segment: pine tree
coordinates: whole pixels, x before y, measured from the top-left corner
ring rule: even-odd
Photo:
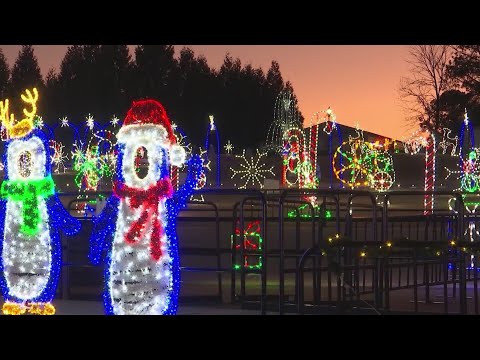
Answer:
[[[269,88],[274,92],[278,93],[281,92],[284,88],[284,83],[282,75],[281,75],[279,63],[276,61],[272,61],[271,66],[268,71],[266,77],[266,83]]]
[[[6,99],[7,95],[8,83],[10,75],[10,70],[8,64],[1,48],[0,49],[0,100]]]
[[[32,45],[23,45],[14,64],[11,75],[10,82],[10,94],[14,97],[19,96],[26,88],[30,89],[36,87],[40,89],[43,88],[43,82],[37,58],[34,53],[34,49]]]
[[[171,45],[138,45],[135,50],[135,62],[134,66],[135,76],[135,92],[134,96],[138,98],[144,98],[149,97],[156,98],[166,106],[167,110],[171,108],[174,104],[177,91],[177,84],[174,82],[177,74],[177,62],[174,56],[174,47]]]

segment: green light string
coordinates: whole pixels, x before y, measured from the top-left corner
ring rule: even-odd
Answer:
[[[12,201],[22,201],[22,224],[20,230],[23,233],[30,236],[37,234],[39,230],[39,225],[41,222],[41,214],[38,207],[38,197],[47,198],[53,195],[55,191],[53,179],[50,176],[40,180],[7,180],[3,182],[0,191],[0,197]]]
[[[312,215],[310,211],[306,210],[308,205],[304,204],[299,207],[288,212],[287,215],[288,218],[293,218],[297,217],[297,211],[298,209],[300,219],[301,218],[308,218],[308,219],[312,218]],[[330,210],[325,210],[323,214],[320,214],[320,207],[317,205],[315,205],[314,208],[315,217],[318,218],[320,217],[324,219],[330,219],[332,218],[332,214]]]

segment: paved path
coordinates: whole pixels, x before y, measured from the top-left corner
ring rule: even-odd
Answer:
[[[61,315],[103,315],[103,304],[99,302],[89,301],[61,300],[55,300],[53,302],[56,307],[56,314]],[[179,308],[178,315],[258,315],[260,311],[247,310],[243,310],[238,307],[228,306],[200,306],[180,305]]]

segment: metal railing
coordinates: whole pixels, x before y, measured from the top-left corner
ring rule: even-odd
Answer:
[[[206,197],[206,202],[190,202],[178,218],[179,226],[188,227],[198,222],[214,232],[198,246],[182,246],[182,238],[179,247],[183,272],[216,274],[216,296],[220,302],[225,302],[224,289],[229,286],[230,302],[259,309],[263,315],[268,309],[283,314],[287,312],[325,311],[346,312],[362,307],[369,311],[388,312],[395,311],[396,305],[391,303],[406,291],[413,291],[411,302],[414,312],[422,311],[420,295],[424,294],[425,304],[443,303],[442,311],[466,314],[471,308],[478,315],[478,285],[477,256],[471,257],[462,248],[476,249],[478,245],[467,238],[468,229],[479,222],[475,214],[465,214],[462,194],[448,191],[425,192],[421,191],[398,191],[381,194],[365,191],[337,189],[313,190],[288,189],[271,193],[257,190],[217,189],[203,189],[198,192]],[[392,208],[388,202],[394,198],[407,199],[419,198],[433,193],[437,196],[455,197],[456,213],[438,209],[431,215],[423,215],[423,208]],[[238,221],[241,232],[249,220],[259,220],[263,245],[260,253],[245,248],[244,241],[240,241],[238,250],[232,243]],[[79,249],[69,249],[69,241],[66,237],[63,242],[64,268],[61,285],[62,297],[70,297],[71,280],[69,275],[72,268],[83,269],[92,267],[84,256],[85,261],[77,261]],[[254,254],[261,256],[262,265],[259,269],[234,268],[235,261]],[[254,280],[249,274],[256,274],[261,278],[258,300],[248,294]],[[376,248],[390,242],[394,243],[390,251],[374,255],[370,254]],[[188,258],[206,258],[207,266],[188,266]],[[432,290],[442,287],[442,301],[435,301]],[[306,198],[316,196],[320,216]],[[85,242],[84,250],[88,248],[88,225],[80,237]],[[439,255],[426,254],[425,249],[442,248]],[[85,200],[70,199],[67,206],[71,209],[77,202]],[[298,206],[304,206],[309,216],[302,217]],[[340,239],[329,243],[328,238],[338,235]],[[68,199],[78,193],[59,194]],[[292,274],[294,283],[292,290],[288,279]],[[457,242],[454,248],[448,244],[453,238]],[[311,294],[311,300],[306,300],[306,288]],[[81,220],[85,224],[92,220],[90,216]],[[87,193],[92,200],[99,193]],[[186,231],[186,237],[197,235]],[[288,210],[296,216],[287,217]],[[322,216],[328,209],[330,217]],[[311,282],[305,282],[307,276],[311,277]],[[360,256],[364,251],[368,256]]]

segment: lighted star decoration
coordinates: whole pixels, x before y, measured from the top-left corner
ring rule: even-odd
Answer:
[[[230,170],[234,173],[231,177],[232,180],[236,175],[240,175],[240,180],[245,180],[245,183],[238,189],[246,189],[248,185],[255,186],[256,181],[260,185],[260,189],[264,187],[262,182],[266,177],[267,174],[275,175],[273,171],[273,166],[268,169],[265,163],[261,162],[262,158],[264,158],[265,154],[260,152],[257,148],[256,152],[256,156],[252,156],[249,160],[245,156],[245,150],[244,148],[242,155],[236,155],[237,158],[241,159],[242,163],[240,163],[240,169],[236,170],[231,167],[230,166]]]
[[[36,117],[33,122],[34,127],[38,129],[41,129],[44,125],[44,124],[43,120],[41,116],[36,116]]]
[[[116,127],[118,124],[120,119],[114,115],[111,120],[110,122],[113,127]]]
[[[234,147],[231,143],[229,139],[227,143],[224,147],[227,153],[227,154],[231,154],[232,150],[233,152]]]
[[[68,124],[68,119],[66,116],[60,119],[61,125],[61,127],[66,127],[70,124]]]
[[[177,128],[177,124],[173,123],[171,125],[172,130],[175,131]]]
[[[212,131],[216,129],[215,126],[214,121],[214,117],[213,115],[209,115],[210,125],[210,131]]]
[[[94,120],[93,115],[92,117],[89,113],[89,115],[86,119],[86,122],[88,129],[89,127],[91,131],[94,127]]]

